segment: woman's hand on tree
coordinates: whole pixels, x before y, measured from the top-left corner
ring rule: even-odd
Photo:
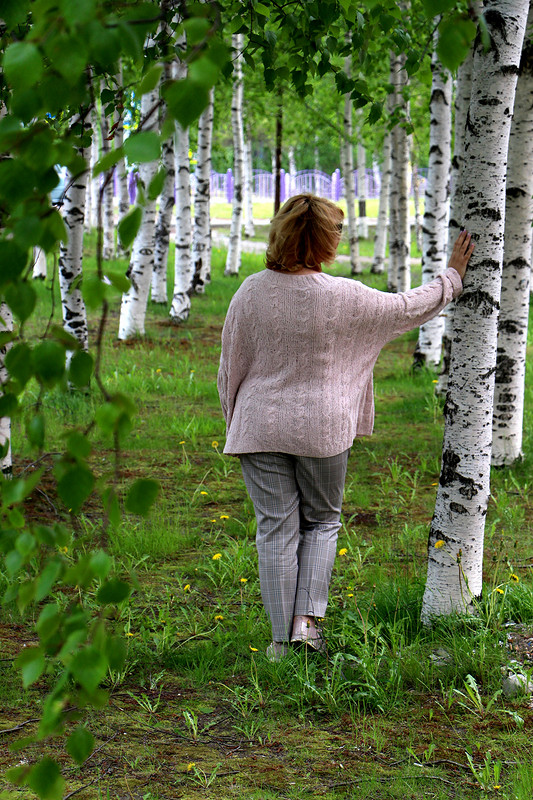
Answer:
[[[475,246],[475,244],[471,239],[471,235],[464,229],[459,235],[454,244],[453,249],[448,264],[448,268],[454,268],[459,274],[462,280],[463,279],[471,256]]]

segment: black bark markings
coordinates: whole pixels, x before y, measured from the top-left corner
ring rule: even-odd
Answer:
[[[499,309],[499,303],[488,293],[480,289],[476,289],[469,292],[463,292],[457,302],[473,311],[479,312],[482,317],[490,317],[494,311]]]
[[[439,482],[441,486],[448,486],[453,483],[460,483],[459,493],[469,500],[476,496],[482,488],[481,484],[476,484],[473,479],[465,477],[458,472],[457,468],[460,462],[460,457],[455,453],[449,449],[443,451],[442,467]]]

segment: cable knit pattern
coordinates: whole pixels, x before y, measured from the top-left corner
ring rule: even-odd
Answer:
[[[372,289],[357,281],[325,274],[293,275],[266,270],[247,278],[232,299],[223,330],[218,385],[222,408],[227,425],[227,439],[224,452],[233,455],[258,452],[280,452],[304,456],[327,457],[339,454],[350,447],[355,437],[372,434],[374,415],[372,371],[380,350],[390,340],[432,318],[463,289],[461,279],[455,269],[448,269],[432,282],[403,293],[393,294]]]

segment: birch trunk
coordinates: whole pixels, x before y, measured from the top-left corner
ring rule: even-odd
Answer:
[[[116,163],[115,172],[117,179],[117,194],[118,216],[121,220],[128,212],[130,208],[128,185],[128,178],[126,167],[125,159],[123,158]],[[115,125],[115,145],[118,150],[122,146],[124,141],[124,119],[123,96],[123,74],[121,66],[116,76],[117,83],[120,94],[120,100],[115,111],[114,123]],[[124,253],[119,241],[117,247],[118,252]]]
[[[396,161],[398,190],[398,212],[399,234],[398,239],[390,243],[390,247],[396,249],[398,284],[398,291],[408,291],[411,283],[410,270],[410,221],[409,216],[410,170],[409,166],[410,156],[409,137],[403,124],[398,124],[396,133],[397,157]],[[403,90],[408,84],[408,77],[405,69],[406,55],[401,53],[397,60],[398,73],[397,78],[397,104],[401,110],[403,118],[407,121],[409,116],[409,108],[404,96]]]
[[[159,209],[155,231],[154,244],[154,265],[151,286],[151,298],[152,302],[166,305],[168,301],[167,292],[167,271],[171,222],[175,199],[175,179],[176,169],[173,136],[163,143],[161,165],[166,174],[161,194],[159,198]],[[170,80],[172,76],[172,64],[166,63],[164,75],[166,80]],[[187,151],[187,163],[189,161]]]
[[[38,279],[45,280],[47,276],[47,266],[46,255],[42,248],[34,247],[33,250],[33,262],[32,279]]]
[[[101,182],[101,176],[94,178],[92,176],[92,169],[99,158],[99,131],[98,116],[94,107],[91,112],[91,117],[92,135],[90,153],[90,171],[88,179],[87,190],[86,195],[90,195],[85,215],[85,225],[88,230],[95,230],[97,226],[97,214],[99,199],[99,189]]]
[[[126,274],[131,283],[129,290],[122,295],[118,337],[119,340],[127,340],[137,336],[143,336],[145,332],[145,318],[154,260],[154,241],[156,201],[147,199],[143,210],[141,227],[133,244],[129,266]],[[141,119],[146,121],[143,127],[143,131],[157,131],[158,119],[156,108],[159,98],[158,86],[154,90],[142,96],[141,103]],[[157,162],[140,163],[138,170],[138,180],[146,189],[157,171]]]
[[[104,260],[110,260],[114,258],[115,252],[114,229],[115,231],[114,210],[114,192],[113,179],[109,177],[109,173],[105,173],[104,178],[104,185],[102,201],[103,246],[102,253]],[[100,155],[105,156],[111,151],[110,132],[110,128],[108,119],[102,106],[100,113],[101,151]],[[102,84],[102,89],[105,85],[106,84]]]
[[[368,239],[368,224],[366,204],[367,200],[366,173],[366,150],[361,140],[361,131],[359,128],[358,137],[359,139],[357,147],[357,184],[358,206],[358,236],[364,239]]]
[[[506,192],[505,227],[501,301],[499,313],[493,420],[492,465],[509,466],[521,457],[529,302],[529,286],[531,267],[533,204],[533,41],[531,34],[533,23],[533,4],[529,14],[517,86],[509,146]]]
[[[379,274],[384,272],[388,229],[388,213],[391,173],[391,137],[389,132],[387,132],[384,139],[383,148],[383,160],[381,170],[381,181],[379,201],[378,215],[374,240],[374,253],[371,271],[373,273]]]
[[[390,132],[391,144],[391,173],[389,197],[389,253],[387,283],[388,290],[392,292],[398,291],[399,251],[400,233],[399,204],[399,196],[400,188],[398,159],[399,161],[398,125],[394,125]],[[398,56],[392,52],[390,60],[390,82],[392,86],[392,91],[389,97],[388,105],[389,113],[393,112],[398,102],[398,84],[399,62]]]
[[[343,129],[344,135],[341,145],[341,165],[344,182],[344,192],[347,210],[347,222],[350,263],[350,270],[352,275],[361,274],[362,268],[359,256],[359,245],[355,207],[354,165],[353,160],[353,102],[349,93],[345,95],[344,104]],[[344,69],[348,76],[351,74],[351,57],[349,56],[345,61]]]
[[[451,252],[453,244],[463,225],[463,189],[465,154],[465,129],[470,99],[472,82],[473,55],[471,51],[458,70],[457,76],[455,98],[454,142],[454,154],[451,162],[450,181],[450,209],[448,229],[447,252]],[[442,365],[436,388],[436,393],[442,396],[446,394],[448,383],[453,325],[453,318],[455,303],[450,303],[442,313],[444,320],[444,327],[442,343]]]
[[[250,131],[248,129],[244,142],[244,156],[243,160],[244,174],[244,234],[248,238],[255,236],[255,230],[253,216],[253,164],[252,143]]]
[[[68,235],[67,243],[61,243],[58,264],[63,323],[64,330],[76,338],[83,350],[87,351],[89,346],[86,310],[81,290],[85,207],[87,189],[88,169],[77,176],[67,176],[67,185],[62,212]],[[90,154],[89,148],[78,151],[80,155],[88,161]],[[84,120],[85,127],[89,127],[86,116]]]
[[[0,417],[0,447],[2,451],[0,462],[0,467],[3,475],[6,479],[12,475],[11,429],[11,416]],[[10,308],[4,303],[0,303],[0,331],[4,332],[13,330],[13,318]],[[11,345],[7,344],[0,348],[0,397],[3,393],[3,387],[6,383],[9,377],[5,365],[5,357]]]
[[[176,203],[175,265],[173,297],[170,312],[170,316],[173,321],[179,323],[188,319],[191,303],[190,297],[193,278],[193,265],[191,249],[192,235],[191,212],[190,177],[189,144],[189,130],[183,128],[177,123],[174,143],[175,155]],[[175,65],[177,79],[182,79],[186,76],[187,70],[186,62],[179,59]],[[183,37],[180,41],[180,49],[184,48],[185,41]]]
[[[443,68],[434,50],[432,58],[432,89],[430,103],[430,133],[428,171],[425,194],[422,257],[422,283],[428,283],[446,268],[447,239],[449,200],[449,188],[451,153],[451,124],[452,80],[449,72]],[[414,365],[435,368],[440,364],[444,323],[443,315],[438,316],[420,326],[418,343],[414,356]]]
[[[418,164],[414,157],[412,147],[411,150],[411,179],[414,205],[415,219],[415,236],[418,250],[422,252],[423,248],[422,231],[422,224],[420,210],[420,185],[421,181],[418,168]],[[410,140],[412,145],[412,136]]]
[[[210,282],[211,270],[211,234],[210,211],[210,190],[211,156],[214,108],[214,89],[211,89],[209,103],[199,119],[198,136],[198,159],[196,171],[196,181],[194,203],[194,211],[195,215],[192,242],[193,275],[192,288],[195,293],[204,293],[206,285]]]
[[[227,256],[224,275],[233,275],[238,275],[241,262],[242,234],[243,202],[243,171],[244,149],[243,118],[243,89],[242,52],[244,44],[243,34],[233,34],[232,39],[232,46],[235,54],[233,80],[233,89],[231,113],[234,155],[234,185],[231,223]]]
[[[492,46],[485,52],[479,35],[474,46],[473,85],[466,129],[464,197],[466,227],[476,238],[476,248],[465,278],[464,291],[456,303],[449,383],[445,412],[445,426],[441,474],[428,545],[428,573],[421,618],[426,624],[439,615],[472,611],[482,589],[482,566],[485,517],[490,493],[490,468],[492,433],[492,406],[496,360],[497,319],[500,294],[504,226],[506,161],[517,75],[529,4],[529,0],[487,0],[484,9]]]

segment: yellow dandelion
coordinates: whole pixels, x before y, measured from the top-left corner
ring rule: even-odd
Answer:
[[[501,785],[494,785],[493,788],[495,790],[499,790],[501,787]]]
[[[214,449],[218,448],[219,444],[218,441],[214,440],[213,442],[212,440],[212,445],[211,445]]]
[[[201,495],[207,496],[208,494],[208,492],[206,491],[201,491],[200,494]]]
[[[354,594],[352,593],[350,593],[346,596],[349,598],[355,597],[354,596]]]
[[[185,444],[185,440],[183,440],[178,443],[181,445]]]
[[[510,580],[516,583],[518,583],[520,580],[519,576],[518,576],[514,573],[510,575]]]
[[[230,518],[229,517],[228,515],[220,515],[220,519],[222,520],[226,520]]]
[[[438,380],[436,379],[431,381],[433,382],[431,383],[435,384],[438,383]]]
[[[220,553],[216,553],[212,556],[212,560],[219,560],[222,556],[222,554]]]
[[[210,521],[211,523],[215,523],[218,521],[215,519],[211,519]]]
[[[244,584],[247,583],[248,579],[246,578],[241,577],[240,580],[240,582]]]
[[[156,371],[156,373],[161,373],[162,369],[161,371],[161,368],[157,368]]]
[[[432,486],[435,487],[433,486],[438,486],[438,482],[434,482],[430,485]]]
[[[437,540],[434,545],[435,549],[439,549],[442,548],[445,544],[444,540]]]
[[[68,551],[68,547],[67,546],[59,548],[62,553],[66,554]]]
[[[258,652],[258,648],[252,647],[251,645],[249,646],[251,651],[254,652]]]
[[[344,556],[346,555],[348,551],[347,548],[341,548],[339,551],[339,556]]]
[[[186,584],[185,586],[184,584],[183,590],[186,591],[190,591],[190,584]]]
[[[125,635],[130,636],[134,636],[135,634],[131,632],[127,632],[127,634]]]
[[[504,594],[504,590],[499,587],[497,587],[496,590],[497,593]]]
[[[195,762],[189,762],[187,765],[187,772],[190,772],[195,766]]]
[[[215,614],[214,619],[217,621],[222,621],[224,618],[224,616],[220,614],[216,615]]]

